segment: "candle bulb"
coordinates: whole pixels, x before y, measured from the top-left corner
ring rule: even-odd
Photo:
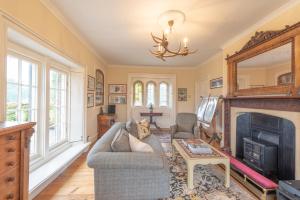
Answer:
[[[161,52],[162,52],[162,47],[160,43],[158,46],[158,51]]]
[[[187,47],[188,39],[186,36],[183,40],[184,45],[185,49]]]

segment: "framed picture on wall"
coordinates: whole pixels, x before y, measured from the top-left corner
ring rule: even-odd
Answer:
[[[94,91],[95,89],[95,78],[91,76],[88,75],[88,80],[87,89],[90,91]]]
[[[88,93],[87,96],[87,107],[89,108],[94,107],[94,93]]]
[[[127,92],[127,84],[109,84],[109,93],[112,94],[126,94]]]
[[[95,105],[98,106],[105,104],[104,103],[104,94],[100,92],[101,91],[97,88],[96,87],[95,101]]]
[[[177,100],[180,101],[187,101],[187,88],[178,88],[178,96]]]
[[[110,95],[109,96],[109,104],[126,104],[127,102],[127,95],[120,95],[112,94]]]
[[[96,87],[95,104],[97,106],[99,106],[104,104],[104,76],[103,72],[99,69],[97,69],[96,72]]]
[[[223,77],[221,77],[214,79],[210,80],[210,89],[221,88],[223,87]]]

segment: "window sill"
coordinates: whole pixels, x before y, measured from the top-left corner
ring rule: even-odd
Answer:
[[[30,171],[29,182],[29,187],[30,199],[32,199],[36,196],[48,185],[56,178],[76,159],[84,152],[88,149],[90,143],[86,143],[78,142],[79,143],[74,143],[72,146],[62,153],[52,159],[43,165],[31,172]]]

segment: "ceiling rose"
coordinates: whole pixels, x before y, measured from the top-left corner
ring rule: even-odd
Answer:
[[[161,26],[162,30],[162,36],[160,37],[156,36],[151,33],[152,38],[155,44],[152,46],[157,49],[153,51],[151,49],[150,51],[154,56],[164,61],[165,61],[165,58],[179,56],[179,55],[184,56],[195,53],[197,51],[190,51],[188,47],[188,38],[186,37],[183,38],[183,48],[180,41],[179,46],[177,50],[170,50],[168,46],[169,46],[169,42],[168,37],[172,34],[174,26],[178,26],[182,25],[185,21],[185,15],[182,11],[176,10],[168,10],[160,15],[158,19],[158,24]]]

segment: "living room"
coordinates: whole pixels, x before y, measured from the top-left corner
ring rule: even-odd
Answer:
[[[112,1],[94,0],[89,1],[53,0],[5,0],[0,2],[0,159],[0,199],[138,199],[295,199],[299,198],[300,162],[299,128],[300,110],[299,96],[300,82],[300,0],[266,0],[260,1],[224,0],[158,1],[116,0]]]

